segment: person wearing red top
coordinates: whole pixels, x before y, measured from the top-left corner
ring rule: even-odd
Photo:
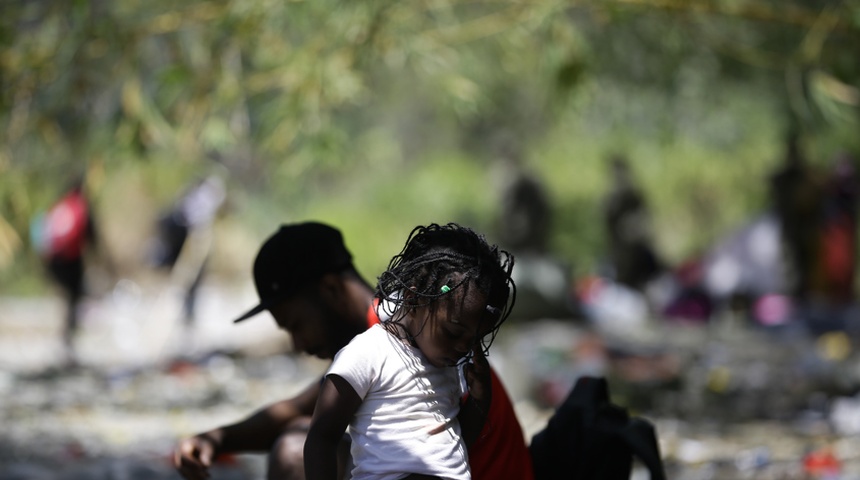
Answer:
[[[75,345],[79,323],[79,307],[85,295],[85,271],[89,253],[97,249],[97,239],[94,221],[89,203],[84,191],[84,177],[74,179],[69,189],[44,215],[34,220],[33,228],[34,244],[42,259],[52,280],[60,289],[64,296],[66,311],[62,336],[64,351],[63,367],[75,367],[78,363],[78,357]]]
[[[290,333],[295,350],[329,360],[355,336],[379,321],[373,308],[374,289],[356,270],[339,231],[324,224],[309,222],[282,226],[262,245],[253,267],[255,285],[260,299],[260,303],[233,322],[242,322],[264,311],[270,312],[278,327]],[[174,465],[185,479],[194,480],[209,478],[209,468],[218,455],[230,453],[268,452],[267,476],[271,479],[304,479],[303,448],[308,426],[321,386],[321,382],[314,382],[298,395],[266,406],[239,422],[223,426],[180,440],[174,451]],[[488,417],[478,438],[468,449],[472,479],[533,479],[531,457],[512,404],[497,374],[491,368],[492,394]]]

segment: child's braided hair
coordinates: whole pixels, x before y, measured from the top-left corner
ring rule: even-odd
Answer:
[[[397,322],[414,309],[435,303],[441,299],[446,299],[459,290],[466,295],[474,287],[491,302],[487,309],[494,322],[490,333],[480,340],[485,356],[501,325],[509,315],[516,299],[516,287],[511,275],[515,258],[508,252],[488,243],[483,235],[477,233],[471,229],[454,223],[439,225],[434,223],[426,226],[418,226],[412,230],[402,251],[391,260],[387,269],[379,278],[375,295],[380,301],[380,306],[390,318],[389,322]]]

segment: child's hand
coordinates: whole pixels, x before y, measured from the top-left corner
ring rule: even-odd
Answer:
[[[489,407],[491,396],[491,387],[490,366],[480,345],[473,349],[472,361],[464,365],[464,375],[468,386],[470,398],[477,402],[478,406],[486,412]]]
[[[471,362],[464,365],[463,372],[469,391],[465,401],[462,405],[458,417],[465,442],[469,447],[478,441],[486,423],[491,404],[492,388],[491,369],[479,345],[473,351]]]

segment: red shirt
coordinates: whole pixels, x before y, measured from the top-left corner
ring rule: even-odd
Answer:
[[[491,380],[492,398],[487,420],[477,441],[469,447],[469,459],[472,480],[496,480],[500,479],[521,480],[534,480],[531,460],[521,427],[510,399],[495,371],[491,368]],[[367,312],[368,327],[381,322],[375,308],[376,301]]]

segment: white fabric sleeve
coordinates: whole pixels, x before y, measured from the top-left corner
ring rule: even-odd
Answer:
[[[384,350],[379,343],[379,333],[389,335],[382,327],[375,325],[366,331],[354,337],[352,341],[335,355],[332,363],[325,376],[333,374],[338,375],[349,383],[361,399],[364,399],[379,375],[379,368]]]

